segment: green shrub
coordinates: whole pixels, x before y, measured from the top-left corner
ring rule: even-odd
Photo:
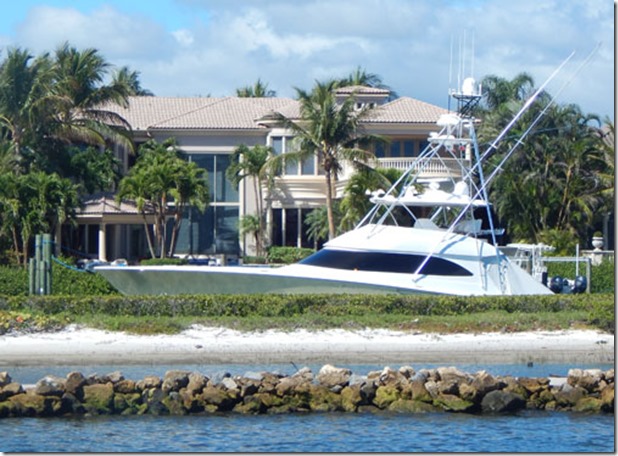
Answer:
[[[140,261],[141,265],[183,265],[188,264],[188,260],[185,258],[152,258],[148,259],[144,259]]]
[[[243,263],[246,264],[266,264],[267,262],[267,258],[263,256],[244,256],[243,259]]]
[[[24,296],[28,294],[29,290],[28,280],[29,274],[27,268],[16,266],[0,266],[0,295],[13,296]]]
[[[291,264],[299,261],[315,252],[315,249],[278,246],[272,246],[268,249],[267,258],[269,263],[274,264]]]

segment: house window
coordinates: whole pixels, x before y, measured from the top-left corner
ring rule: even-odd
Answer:
[[[304,175],[316,175],[317,164],[317,160],[315,156],[311,156],[299,161],[291,161],[284,163],[283,171],[283,175],[293,176]],[[271,139],[271,146],[273,149],[276,156],[294,151],[295,144],[294,143],[294,138],[290,136],[273,136]]]
[[[283,209],[272,209],[272,228],[271,239],[272,245],[279,246],[299,247],[314,248],[313,242],[309,240],[307,233],[307,227],[305,223],[306,218],[313,209],[301,208],[287,208]]]
[[[192,255],[205,254],[238,254],[239,250],[238,233],[239,205],[239,196],[238,191],[226,177],[226,171],[230,163],[230,154],[186,154],[187,159],[207,171],[210,196],[210,203],[204,214],[193,208],[186,209],[183,218],[176,246],[176,254],[181,255],[188,254]]]

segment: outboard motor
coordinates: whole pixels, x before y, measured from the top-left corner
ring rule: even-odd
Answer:
[[[564,285],[564,280],[561,276],[556,276],[551,278],[549,286],[550,290],[555,293],[560,293],[563,291]]]
[[[587,287],[587,281],[586,277],[582,276],[577,276],[574,281],[574,283],[572,289],[572,293],[577,293],[575,294],[583,293],[586,291]]]

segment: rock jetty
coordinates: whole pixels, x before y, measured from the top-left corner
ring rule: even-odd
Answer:
[[[316,375],[306,367],[289,376],[266,372],[251,372],[241,376],[223,374],[209,377],[197,372],[174,370],[166,372],[164,377],[148,376],[138,381],[127,379],[119,371],[100,376],[71,372],[66,377],[46,376],[33,385],[24,385],[13,381],[8,372],[0,372],[0,417],[28,417],[90,415],[174,415],[219,413],[266,414],[305,412],[361,412],[384,411],[404,413],[434,412],[485,413],[511,413],[524,409],[603,413],[614,413],[614,371],[571,369],[566,378],[533,378],[492,375],[484,370],[471,375],[453,367],[416,370],[408,365],[394,370],[389,367],[363,375],[354,374],[348,369],[325,364]]]

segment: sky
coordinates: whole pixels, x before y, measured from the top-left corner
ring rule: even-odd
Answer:
[[[608,0],[191,0],[4,0],[0,17],[0,59],[5,57],[7,47],[26,48],[34,55],[53,51],[66,41],[79,49],[94,47],[115,67],[127,66],[140,74],[141,85],[158,96],[233,96],[238,88],[254,84],[259,78],[281,97],[295,97],[297,88],[308,90],[318,81],[346,77],[358,68],[377,75],[400,96],[407,96],[448,108],[448,91],[457,87],[457,81],[472,75],[478,82],[487,74],[509,79],[522,72],[530,73],[539,87],[574,52],[564,68],[546,87],[560,104],[575,103],[586,113],[614,119],[615,104],[614,41],[615,27],[614,4]]]

